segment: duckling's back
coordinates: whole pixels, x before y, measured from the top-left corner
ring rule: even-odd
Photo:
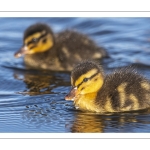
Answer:
[[[149,81],[140,75],[130,68],[127,67],[127,68],[120,69],[116,71],[112,74],[106,76],[105,79],[104,84],[102,88],[97,95],[96,102],[96,103],[103,111],[110,112],[128,111],[144,109],[150,107],[150,81]]]
[[[86,59],[91,59],[95,60],[96,59],[100,59],[104,57],[107,57],[108,55],[105,49],[99,46],[97,46],[95,42],[85,35],[75,31],[66,30],[58,34],[56,38],[56,48],[58,57],[60,62],[62,62],[62,65],[64,68],[70,66],[70,70],[72,70],[74,65],[79,62]]]

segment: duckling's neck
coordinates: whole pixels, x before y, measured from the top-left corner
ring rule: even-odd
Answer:
[[[52,47],[51,49],[50,49],[46,51],[41,53],[29,54],[25,55],[24,59],[25,65],[26,63],[27,68],[42,69],[51,70],[57,70],[55,69],[63,70],[63,68],[62,68],[60,63],[59,62],[57,57],[55,56],[57,55],[55,49],[54,51]]]
[[[74,102],[76,109],[82,110],[85,111],[96,112],[98,113],[103,111],[100,109],[100,106],[96,105],[95,100],[97,96],[97,92],[92,92],[94,93],[85,94],[81,94],[76,97],[74,101]]]

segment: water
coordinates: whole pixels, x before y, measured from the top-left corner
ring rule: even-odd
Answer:
[[[148,110],[138,112],[130,113],[101,114],[85,113],[75,110],[72,101],[64,101],[64,97],[68,92],[70,88],[70,73],[62,72],[39,71],[31,70],[26,70],[23,62],[23,58],[15,59],[13,54],[22,46],[22,38],[24,30],[30,25],[36,22],[44,22],[49,24],[56,33],[65,29],[74,29],[90,36],[97,44],[106,48],[111,58],[103,59],[104,71],[109,72],[118,67],[133,65],[141,73],[145,76],[150,79],[150,63],[149,59],[150,53],[150,18],[0,18],[0,86],[0,132],[16,133],[17,132],[28,132],[32,133],[37,132],[59,133],[76,132],[101,132],[105,133],[107,132],[112,133],[125,132],[129,133],[138,132],[150,132],[150,111]]]

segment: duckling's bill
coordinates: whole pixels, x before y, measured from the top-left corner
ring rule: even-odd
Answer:
[[[13,55],[17,58],[18,58],[28,53],[29,50],[27,46],[22,46],[19,51],[18,51]]]
[[[69,93],[65,96],[65,100],[70,100],[74,101],[75,98],[77,94],[77,87],[73,87]]]

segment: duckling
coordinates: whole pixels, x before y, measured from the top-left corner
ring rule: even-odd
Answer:
[[[146,109],[150,107],[150,81],[141,75],[136,72],[132,67],[128,67],[117,69],[112,73],[110,74],[104,75],[104,72],[102,66],[101,67],[98,63],[91,61],[83,61],[75,66],[71,73],[71,82],[72,88],[70,92],[65,96],[65,100],[73,100],[76,108],[83,111],[87,111],[99,113],[116,112],[136,111],[139,110]]]
[[[73,69],[73,65],[85,59],[89,59],[89,58],[94,60],[96,59],[100,59],[105,57],[109,57],[105,49],[96,45],[95,42],[85,35],[75,31],[70,30],[66,30],[59,33],[55,35],[52,30],[47,24],[43,23],[37,23],[30,26],[25,30],[23,40],[23,45],[19,51],[15,53],[15,57],[17,58],[23,56],[21,55],[25,55],[24,60],[25,64],[27,68],[36,69],[43,69],[57,71],[70,71]]]

